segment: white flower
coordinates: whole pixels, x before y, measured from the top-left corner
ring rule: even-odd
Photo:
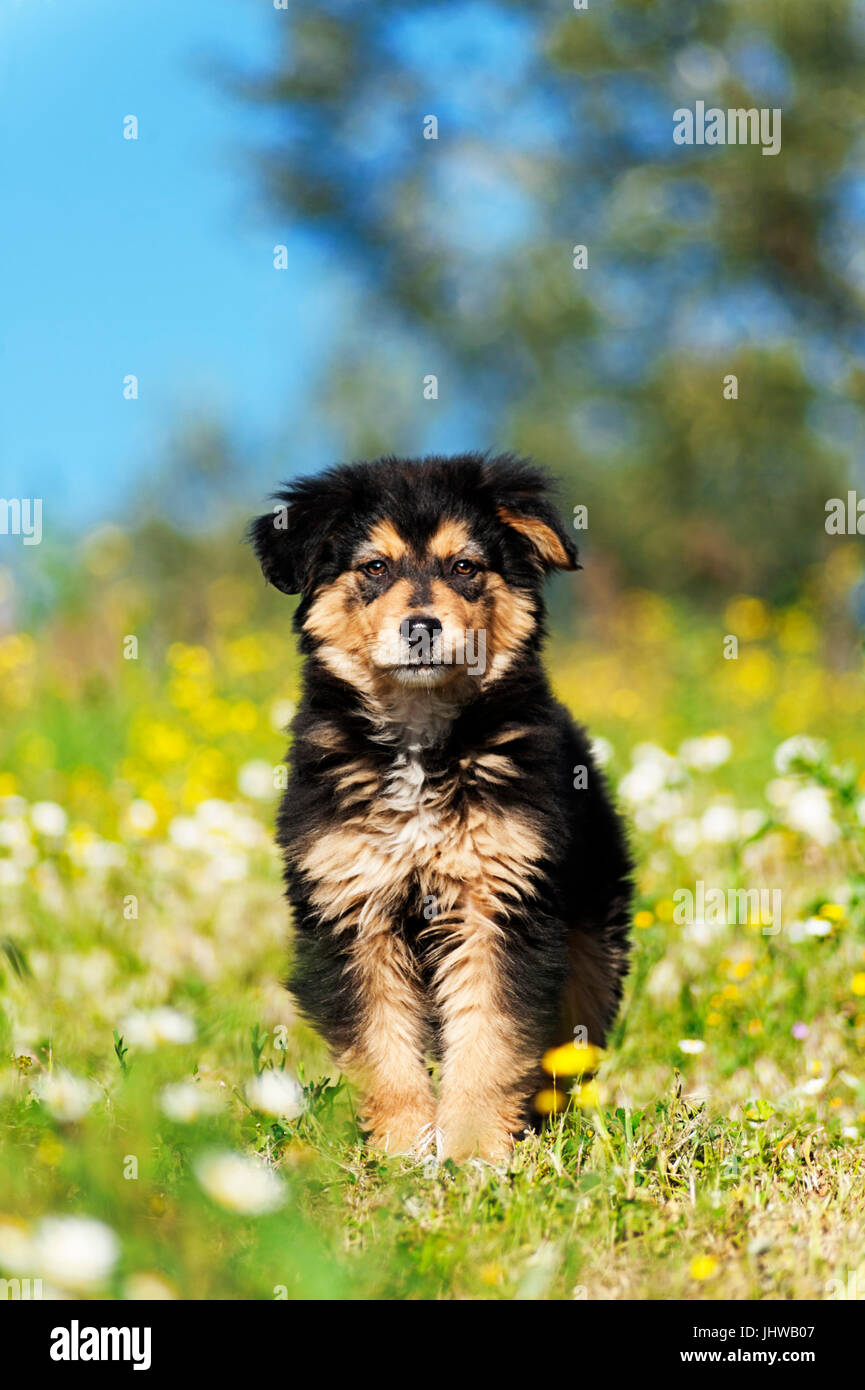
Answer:
[[[220,1098],[215,1091],[199,1082],[186,1081],[170,1084],[164,1087],[160,1094],[160,1106],[163,1112],[169,1119],[182,1123],[190,1123],[205,1115],[216,1113],[221,1107]]]
[[[732,754],[732,743],[725,735],[715,734],[687,740],[680,747],[679,756],[686,765],[698,771],[711,771],[727,762]]]
[[[813,766],[819,763],[826,750],[826,742],[803,735],[796,735],[782,742],[777,748],[774,755],[774,765],[777,771],[783,775],[793,770],[795,763],[803,763],[809,766]]]
[[[765,813],[758,809],[751,809],[742,812],[740,815],[740,832],[743,837],[749,838],[757,833],[763,826],[766,821],[766,817]]]
[[[865,827],[865,797],[858,802],[856,810],[857,810],[857,816],[860,823]]]
[[[148,1011],[135,1011],[122,1022],[119,1030],[125,1042],[131,1046],[138,1046],[145,1050],[152,1050],[162,1043],[188,1044],[196,1038],[196,1025],[190,1017],[171,1007],[162,1007]]]
[[[251,1107],[279,1118],[292,1120],[298,1118],[304,1109],[304,1097],[302,1087],[293,1077],[286,1073],[268,1068],[259,1075],[251,1079],[246,1086],[246,1095]]]
[[[832,931],[832,923],[827,919],[816,917],[809,917],[804,924],[804,935],[814,937],[822,937],[830,935]]]
[[[277,1209],[285,1200],[284,1184],[277,1174],[256,1158],[225,1151],[204,1154],[195,1164],[195,1172],[202,1187],[211,1199],[228,1210],[251,1215],[263,1214]]]
[[[670,829],[670,840],[674,849],[679,855],[686,856],[692,853],[697,847],[700,841],[700,829],[696,820],[689,818],[683,818],[674,822]]]
[[[179,848],[185,850],[193,850],[201,846],[203,836],[201,828],[192,817],[181,816],[173,818],[168,827],[169,838]]]
[[[765,792],[767,801],[775,807],[782,808],[789,804],[792,797],[799,788],[799,782],[794,778],[790,777],[774,778],[766,785]]]
[[[824,788],[816,785],[810,785],[802,788],[795,793],[788,804],[786,812],[786,822],[792,828],[808,835],[824,848],[836,841],[841,831],[832,816],[831,801],[828,791]]]
[[[602,737],[596,737],[591,744],[591,754],[596,763],[602,768],[607,766],[610,762],[614,754],[614,750],[612,744],[607,740]]]
[[[272,765],[263,760],[253,760],[244,764],[240,769],[238,775],[238,787],[244,795],[254,799],[266,799],[272,796],[275,788],[274,777],[274,770]]]
[[[855,1140],[859,1139],[859,1130],[854,1126],[851,1125],[843,1127],[841,1132],[843,1137]]]
[[[702,1053],[705,1048],[705,1041],[698,1039],[683,1039],[678,1041],[678,1046],[681,1051],[685,1053],[694,1055]]]
[[[700,825],[702,838],[713,843],[729,843],[739,838],[740,832],[739,814],[732,804],[718,802],[708,806],[701,819]]]
[[[97,1087],[90,1081],[77,1077],[62,1069],[55,1070],[38,1079],[32,1089],[38,1100],[46,1105],[56,1119],[65,1123],[73,1123],[79,1121],[98,1098],[100,1093]]]
[[[158,818],[156,810],[149,801],[142,799],[136,799],[131,802],[126,811],[125,818],[125,823],[128,829],[135,833],[142,834],[147,834],[155,828]]]
[[[296,710],[295,704],[291,700],[281,699],[274,702],[271,706],[269,716],[271,726],[277,733],[282,733],[293,718]]]
[[[40,1274],[66,1288],[77,1290],[86,1290],[102,1284],[112,1271],[119,1254],[119,1245],[116,1235],[107,1225],[95,1219],[75,1216],[62,1216],[44,1218],[36,1229],[33,1252],[33,1267]]]
[[[68,820],[65,810],[55,802],[47,801],[34,803],[31,809],[31,823],[38,832],[44,836],[58,838],[64,834],[67,826]]]
[[[811,1095],[815,1095],[819,1094],[824,1090],[827,1083],[827,1078],[821,1077],[817,1077],[804,1082],[798,1089],[802,1094]]]

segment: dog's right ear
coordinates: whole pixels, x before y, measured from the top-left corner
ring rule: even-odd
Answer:
[[[297,480],[273,495],[275,504],[270,512],[258,517],[250,526],[248,535],[267,581],[286,594],[297,594],[311,587],[337,521],[337,509],[332,487],[327,476]]]

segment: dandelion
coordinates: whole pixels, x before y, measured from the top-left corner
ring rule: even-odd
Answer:
[[[303,1113],[305,1103],[303,1090],[299,1083],[287,1073],[267,1068],[259,1075],[251,1079],[246,1086],[246,1095],[251,1107],[281,1119],[295,1120]]]
[[[248,1215],[261,1215],[278,1209],[285,1200],[284,1184],[277,1174],[256,1158],[227,1151],[207,1153],[196,1162],[195,1170],[199,1183],[210,1198],[225,1209]]]
[[[851,981],[851,989],[852,993],[858,996],[865,996],[865,972],[857,972],[853,977]]]
[[[548,1074],[562,1076],[579,1075],[586,1071],[595,1069],[599,1064],[603,1054],[600,1048],[590,1044],[584,1045],[569,1043],[547,1051],[542,1060],[542,1066]]]
[[[654,915],[651,911],[645,910],[641,910],[636,913],[633,920],[634,926],[640,929],[645,929],[654,924]]]
[[[695,1280],[702,1281],[709,1279],[715,1272],[717,1268],[717,1261],[713,1256],[706,1255],[696,1257],[691,1261],[690,1270],[691,1277]]]
[[[39,1101],[44,1104],[55,1118],[62,1123],[74,1123],[81,1120],[99,1096],[99,1090],[94,1084],[82,1078],[77,1077],[62,1069],[57,1069],[37,1080],[33,1087],[33,1092]]]

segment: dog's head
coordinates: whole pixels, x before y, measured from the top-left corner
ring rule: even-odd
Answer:
[[[390,458],[335,467],[315,477],[296,480],[275,496],[276,506],[253,523],[249,534],[267,579],[285,593],[302,595],[295,619],[306,643],[331,671],[362,690],[382,689],[382,684],[435,688],[475,675],[486,681],[496,678],[537,642],[543,610],[540,594],[544,578],[553,568],[576,569],[576,549],[548,499],[549,482],[541,469],[511,456],[489,458],[475,454],[415,461]]]

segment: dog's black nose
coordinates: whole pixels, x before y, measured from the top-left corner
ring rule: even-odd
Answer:
[[[425,633],[427,638],[431,639],[442,630],[442,624],[438,618],[424,615],[413,615],[403,620],[401,627],[401,635],[406,640],[419,637],[420,633]]]

